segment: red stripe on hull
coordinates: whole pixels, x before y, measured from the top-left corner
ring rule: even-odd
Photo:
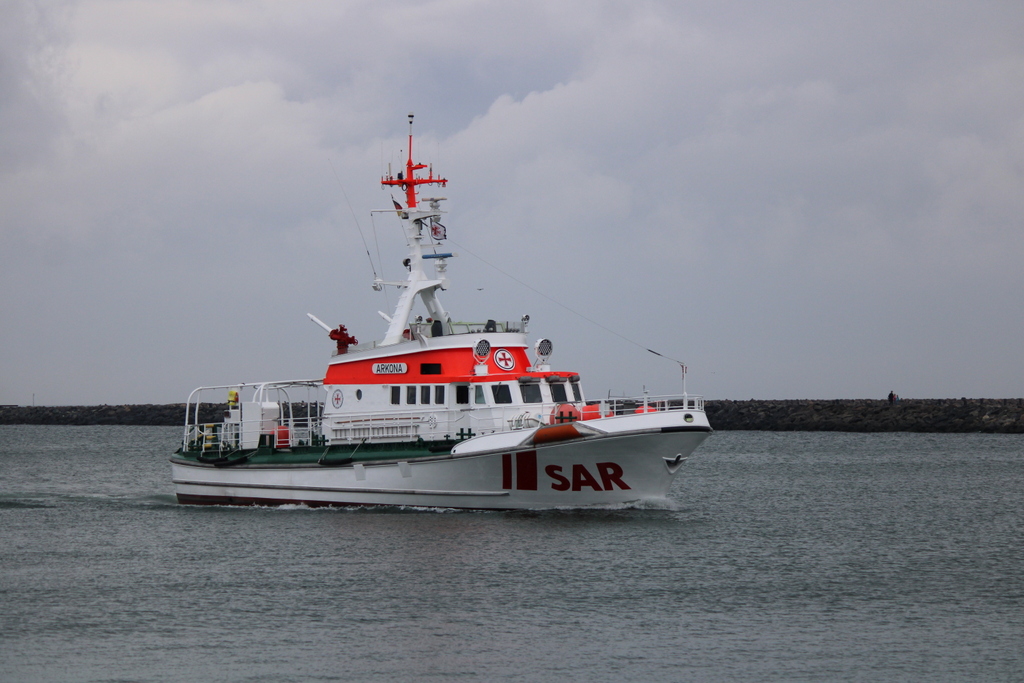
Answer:
[[[537,451],[524,451],[516,454],[516,490],[536,491],[538,486],[537,459]]]

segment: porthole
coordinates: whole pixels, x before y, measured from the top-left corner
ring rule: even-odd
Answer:
[[[355,393],[357,400],[361,400],[362,396],[362,392],[361,389],[357,389]]]
[[[684,415],[684,421],[688,423],[692,423],[694,420],[693,414],[688,413]]]

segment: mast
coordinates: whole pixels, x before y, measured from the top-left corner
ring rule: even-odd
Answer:
[[[437,184],[443,187],[448,183],[447,179],[439,177],[434,179],[432,172],[432,168],[425,164],[414,164],[412,152],[413,140],[412,126],[414,115],[411,111],[408,116],[409,123],[408,146],[408,156],[404,175],[400,172],[396,179],[389,175],[382,179],[382,185],[399,186],[405,191],[407,208],[414,210],[417,206],[416,186],[430,184]],[[424,178],[415,178],[415,171],[428,168],[428,176]]]
[[[445,198],[432,198],[428,200],[428,209],[420,208],[417,198],[417,187],[421,185],[435,185],[446,186],[448,179],[434,176],[429,165],[414,163],[412,152],[413,141],[412,126],[414,114],[410,112],[409,118],[408,154],[405,172],[394,177],[389,174],[381,179],[382,185],[402,188],[405,193],[406,205],[405,209],[395,200],[395,209],[403,225],[409,252],[404,264],[410,270],[406,280],[401,282],[385,282],[378,279],[374,281],[374,288],[379,290],[383,285],[392,285],[404,289],[389,322],[388,331],[380,345],[390,345],[402,341],[404,332],[408,325],[416,295],[420,296],[431,317],[447,325],[450,319],[437,297],[436,289],[447,289],[446,259],[453,254],[423,254],[423,246],[433,246],[432,228],[441,213],[439,202]],[[439,277],[429,278],[424,269],[424,259],[435,260],[436,273]],[[416,172],[428,168],[428,177],[416,178]]]

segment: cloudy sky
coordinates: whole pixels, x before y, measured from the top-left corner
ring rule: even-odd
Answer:
[[[456,253],[444,302],[458,320],[532,318],[530,336],[554,339],[553,366],[581,372],[588,395],[680,392],[679,367],[645,348],[688,363],[687,390],[714,398],[883,398],[891,389],[905,397],[1021,397],[1024,385],[1024,4],[1017,2],[832,2],[456,0],[82,0],[78,2],[4,0],[0,16],[0,403],[61,405],[182,401],[195,385],[322,376],[332,343],[304,314],[346,325],[361,342],[382,338],[395,295],[372,292],[373,267],[388,279],[402,276],[400,234],[395,218],[369,213],[391,205],[378,177],[404,150],[408,111],[416,112],[417,155],[449,178],[446,225]]]

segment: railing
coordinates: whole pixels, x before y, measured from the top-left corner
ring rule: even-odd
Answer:
[[[280,449],[341,443],[427,441],[449,439],[462,440],[473,436],[497,432],[528,430],[544,425],[653,412],[681,410],[704,411],[703,396],[661,396],[619,397],[587,402],[516,404],[449,409],[441,406],[436,409],[407,410],[400,413],[391,410],[324,418],[320,402],[257,402],[252,417],[243,418],[246,412],[230,404],[222,422],[200,421],[199,402],[194,400],[195,394],[189,398],[183,444],[185,451],[224,455],[237,450],[247,450],[262,446]],[[254,399],[267,399],[270,391],[319,386],[292,383],[273,386],[255,385]],[[241,385],[226,387],[209,387],[217,390],[236,389]]]
[[[451,322],[443,325],[443,336],[473,334],[498,333],[511,333],[526,332],[528,328],[528,323],[521,321],[489,321],[485,322]],[[422,322],[410,322],[407,335],[403,341],[410,341],[420,338],[434,337],[432,323]],[[343,354],[376,349],[381,345],[379,341],[372,341],[349,346]],[[334,350],[332,356],[343,355]]]
[[[610,414],[615,415],[643,412],[652,412],[668,410],[683,410],[704,411],[704,396],[686,395],[651,396],[645,395],[638,397],[610,398],[600,401],[602,415]]]
[[[187,451],[217,454],[271,445],[278,448],[288,448],[294,445],[319,445],[325,441],[322,434],[323,388],[320,380],[296,380],[292,381],[201,387],[193,391],[187,402],[182,448]],[[214,411],[221,411],[221,422],[211,422]],[[220,400],[214,401],[209,400],[210,395],[220,393]],[[306,400],[298,400],[304,391]]]
[[[254,434],[258,434],[256,445],[282,449],[294,446],[315,446],[324,443],[321,417],[295,417],[276,421],[269,430],[262,419],[249,421],[188,424],[185,431],[184,443],[185,451],[222,454],[244,449],[243,434],[251,431],[246,427],[251,427]]]
[[[397,414],[393,411],[382,411],[331,419],[325,427],[332,443],[369,441],[392,442],[415,440],[421,438],[428,441],[449,438],[459,440],[486,433],[526,430],[549,424],[650,412],[683,410],[704,411],[704,400],[702,396],[642,396],[629,398],[611,398],[599,401],[560,403],[515,404],[496,406],[483,406],[453,410],[448,408],[413,410]]]
[[[395,415],[391,413],[373,413],[343,420],[331,420],[330,425],[330,438],[333,444],[342,441],[348,442],[365,441],[399,441],[414,440],[421,436],[420,428],[424,421],[424,417],[417,415]]]
[[[405,412],[397,415],[390,411],[347,416],[343,419],[331,419],[327,425],[332,443],[369,441],[394,442],[415,440],[421,437],[425,440],[462,439],[481,434],[512,429],[523,429],[541,424],[540,411],[544,409],[538,403],[536,411],[524,411],[522,406],[517,406],[518,422],[511,410],[495,407],[460,410],[443,409],[430,411],[426,410]],[[554,406],[548,405],[548,413]]]
[[[467,334],[497,332],[526,332],[526,324],[521,321],[492,321],[484,322],[454,322],[450,323],[451,334]]]

